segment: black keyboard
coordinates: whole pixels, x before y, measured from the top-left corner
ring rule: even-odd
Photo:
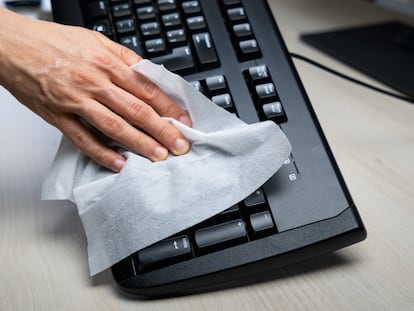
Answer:
[[[366,231],[350,196],[292,63],[267,2],[263,0],[51,0],[55,22],[83,26],[98,31],[156,63],[164,64],[168,69],[181,75],[216,104],[233,113],[249,124],[269,119],[279,124],[291,142],[293,151],[280,170],[267,182],[248,197],[219,215],[131,255],[112,267],[113,277],[124,292],[140,296],[153,297],[193,293],[223,286],[233,280],[259,274],[313,256],[333,251],[362,240],[366,237]]]

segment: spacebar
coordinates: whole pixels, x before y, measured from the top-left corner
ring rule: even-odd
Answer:
[[[188,46],[182,46],[184,47],[173,48],[172,53],[152,58],[151,60],[156,63],[162,64],[169,70],[174,72],[187,71],[195,68],[195,66],[191,50]]]

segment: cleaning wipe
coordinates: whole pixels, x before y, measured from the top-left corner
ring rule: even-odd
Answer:
[[[176,102],[189,112],[193,124],[191,128],[173,119],[165,118],[183,133],[191,143],[191,149],[187,154],[180,156],[170,155],[165,161],[155,162],[129,151],[124,151],[127,161],[121,173],[114,173],[100,166],[74,147],[67,139],[63,137],[57,154],[43,186],[42,198],[49,200],[70,200],[76,204],[87,236],[89,265],[91,275],[101,272],[131,254],[163,239],[197,224],[221,212],[247,197],[268,180],[280,167],[289,156],[291,147],[285,135],[274,122],[268,121],[249,125],[241,121],[234,115],[219,107],[204,96],[182,78],[147,60],[142,60],[131,68],[145,76],[158,86]]]

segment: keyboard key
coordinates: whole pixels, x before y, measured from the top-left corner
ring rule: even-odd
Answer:
[[[211,100],[217,105],[225,109],[231,108],[233,105],[233,103],[230,94],[226,93],[227,94],[222,94],[214,96],[213,96]]]
[[[258,56],[260,55],[260,50],[258,46],[257,41],[254,39],[249,39],[251,40],[246,40],[239,42],[239,47],[240,55],[242,59],[245,59]]]
[[[248,73],[248,79],[252,82],[254,83],[262,81],[267,81],[270,79],[270,75],[267,66],[263,65],[259,65],[261,66],[257,66],[249,68]]]
[[[202,93],[203,93],[203,88],[200,82],[201,81],[193,81],[189,82],[196,90]]]
[[[112,13],[115,18],[127,16],[132,14],[132,12],[129,3],[124,3],[120,4],[114,5],[112,7]]]
[[[251,36],[253,34],[252,32],[251,25],[248,23],[244,23],[242,24],[238,24],[233,26],[233,32],[236,38],[241,39],[239,38],[247,37]]]
[[[206,24],[203,16],[197,16],[195,17],[191,17],[186,20],[187,25],[190,30],[193,31],[197,30],[204,29],[206,28]]]
[[[164,11],[173,10],[176,8],[176,4],[175,0],[158,0],[158,7],[160,11]]]
[[[147,53],[156,53],[165,52],[166,50],[166,46],[165,41],[161,38],[156,38],[158,39],[154,39],[150,40],[144,42]]]
[[[138,40],[137,36],[134,35],[132,36],[121,37],[120,40],[120,44],[121,44],[129,48],[139,55],[142,55],[142,51]]]
[[[243,7],[240,7],[236,8],[232,8],[227,10],[227,15],[229,19],[232,23],[235,22],[237,22],[246,19],[246,16],[245,11]]]
[[[210,66],[218,64],[218,58],[209,33],[202,33],[198,34],[194,34],[192,37],[193,43],[200,63],[202,68],[207,66],[210,65]]]
[[[221,90],[226,90],[227,88],[227,84],[224,76],[222,75],[218,75],[216,76],[210,77],[205,80],[208,91],[213,92]]]
[[[259,101],[269,98],[276,98],[276,91],[275,87],[273,83],[266,83],[264,84],[260,84],[255,87],[255,89],[256,95]]]
[[[150,23],[145,23],[140,26],[142,35],[145,36],[150,36],[159,35],[160,33],[160,26],[158,22],[148,22]]]
[[[184,14],[188,14],[186,15],[198,13],[201,11],[201,7],[200,6],[199,1],[187,1],[182,3],[182,7]]]
[[[266,204],[266,201],[262,189],[259,189],[257,190],[246,198],[243,202],[245,206],[249,209],[260,207]]]
[[[172,13],[164,15],[163,14],[162,19],[163,25],[166,27],[171,27],[176,26],[181,24],[181,19],[179,13]]]
[[[152,6],[147,6],[143,7],[140,7],[136,9],[136,13],[137,17],[139,20],[143,20],[155,18],[155,8]]]
[[[224,5],[229,6],[237,4],[240,4],[241,2],[241,0],[221,0],[221,1]]]
[[[191,256],[192,251],[190,241],[186,235],[182,235],[164,240],[146,248],[138,252],[138,259],[141,269],[145,270],[147,268],[167,261],[171,261],[175,262],[179,258]]]
[[[133,3],[138,5],[151,4],[151,0],[133,0]]]
[[[91,29],[99,32],[107,36],[112,36],[112,29],[109,20],[99,20],[101,21],[97,21],[91,24],[90,27]]]
[[[219,249],[220,247],[237,244],[246,241],[247,237],[246,225],[244,221],[240,219],[216,225],[211,227],[205,228],[195,231],[195,240],[196,244],[200,251],[205,251]]]
[[[155,63],[162,64],[169,70],[175,72],[192,71],[195,67],[195,66],[191,50],[188,46],[185,46],[172,49],[172,53],[150,59]]]
[[[121,20],[116,22],[115,27],[117,32],[120,33],[124,33],[131,32],[135,31],[135,24],[133,19],[124,19],[126,20]]]
[[[186,42],[186,40],[185,31],[182,29],[175,29],[177,30],[172,30],[167,32],[166,34],[168,42],[173,45],[176,44],[184,42]]]
[[[264,115],[266,119],[269,119],[274,121],[277,123],[281,123],[287,121],[286,115],[283,108],[282,104],[278,101],[274,102],[268,103],[262,106]]]
[[[275,230],[275,226],[273,222],[272,217],[269,211],[266,211],[262,212],[250,215],[249,219],[252,231],[252,235],[255,239],[266,235],[273,234]]]

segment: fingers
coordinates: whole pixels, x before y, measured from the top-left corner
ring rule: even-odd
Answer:
[[[125,160],[123,156],[99,142],[95,136],[90,132],[74,117],[60,116],[57,126],[62,132],[73,144],[98,163],[103,166],[115,172],[119,172],[125,164]]]
[[[169,149],[174,155],[180,155],[186,153],[189,149],[189,144],[185,137],[173,126],[164,120],[148,105],[126,92],[116,87],[116,91],[108,92],[110,94],[119,93],[115,97],[120,103],[118,113],[123,115],[128,114],[137,126],[145,132],[140,131],[129,124],[121,117],[97,102],[92,102],[82,107],[89,107],[81,113],[82,117],[89,123],[111,139],[120,143],[129,149],[154,161],[163,160],[167,158]]]
[[[142,58],[133,51],[109,39],[103,35],[99,34],[101,33],[96,33],[101,42],[117,57],[121,59],[126,65],[131,66],[136,63],[140,61]]]
[[[129,92],[149,105],[161,116],[171,117],[191,127],[191,120],[188,114],[178,105],[172,100],[158,87],[145,77],[135,72],[129,68],[121,71],[117,65],[115,71],[111,71],[111,75],[114,80],[113,82],[121,88]],[[143,59],[135,53],[133,51],[102,36],[101,40],[108,48],[111,52],[129,66],[130,66]],[[132,121],[129,117],[129,115],[122,115]]]

